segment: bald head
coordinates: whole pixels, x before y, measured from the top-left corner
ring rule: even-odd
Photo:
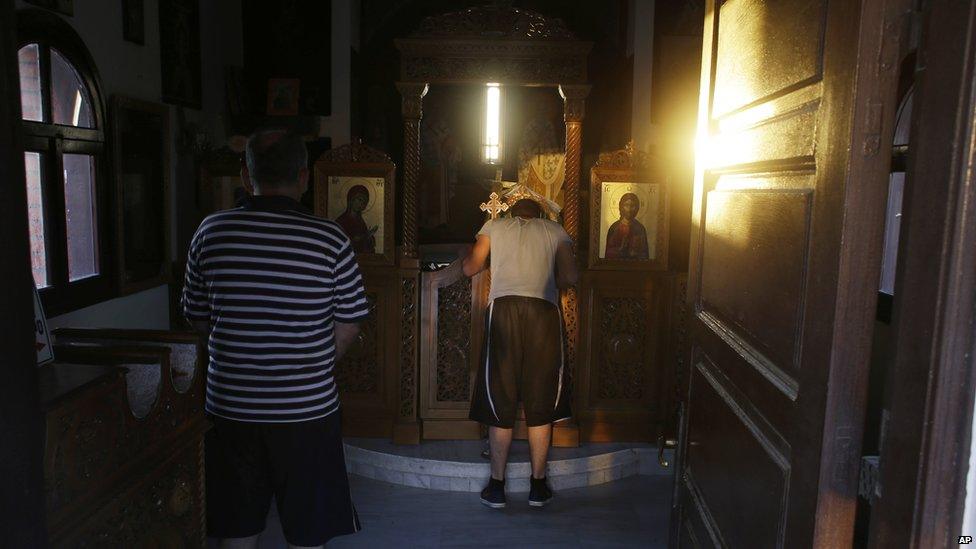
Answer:
[[[250,179],[256,190],[261,192],[285,190],[299,187],[301,171],[307,167],[307,150],[301,137],[285,130],[275,129],[258,131],[251,135],[246,144],[246,160]]]
[[[513,204],[510,210],[512,215],[515,216],[525,218],[536,218],[541,217],[542,210],[539,204],[534,200],[526,198],[527,199],[520,199]]]

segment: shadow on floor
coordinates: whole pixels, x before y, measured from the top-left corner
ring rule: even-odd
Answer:
[[[507,509],[493,510],[479,504],[479,494],[427,490],[390,484],[352,475],[350,479],[353,497],[363,525],[361,533],[333,539],[328,548],[445,547],[503,547],[510,549],[521,547],[623,547],[666,548],[672,482],[670,476],[638,476],[596,486],[559,491],[553,503],[543,509],[529,508],[526,494],[509,495]],[[287,548],[273,504],[267,527],[259,543],[262,549]]]

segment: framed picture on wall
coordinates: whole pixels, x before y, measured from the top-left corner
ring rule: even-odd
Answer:
[[[243,43],[242,59],[247,77],[248,92],[254,102],[253,108],[257,110],[274,101],[274,90],[267,85],[270,79],[288,78],[300,80],[300,101],[294,105],[299,109],[293,114],[327,116],[331,114],[332,71],[331,66],[332,40],[321,30],[331,28],[332,8],[334,3],[320,0],[262,1],[246,0],[239,3]],[[357,89],[353,80],[353,89]]]
[[[268,92],[267,115],[276,115],[293,116],[299,113],[300,80],[288,78],[271,78],[268,84]]]
[[[213,193],[213,211],[225,210],[235,208],[248,195],[244,188],[239,174],[219,174],[212,177],[211,186]]]
[[[329,150],[316,161],[314,168],[314,192],[315,214],[334,221],[339,224],[350,239],[360,264],[391,265],[394,261],[394,227],[395,165],[384,153],[360,144],[354,144]]]
[[[61,14],[69,16],[73,16],[73,12],[74,0],[25,0],[26,3],[54,11]]]
[[[199,0],[159,0],[159,23],[162,97],[164,102],[200,109],[201,105],[202,89],[199,8]]]
[[[199,174],[197,207],[205,214],[237,207],[239,201],[247,195],[241,179],[241,170],[243,153],[236,153],[230,150],[222,149],[201,162]]]
[[[669,214],[668,181],[667,176],[651,169],[643,155],[630,149],[600,155],[600,159],[591,171],[590,210],[589,266],[593,269],[624,270],[663,270],[667,268],[668,225]]]
[[[115,188],[116,217],[117,283],[121,293],[127,294],[168,282],[169,277],[170,246],[170,186],[169,182],[170,166],[169,152],[170,146],[169,113],[168,106],[115,95],[112,99],[112,114],[111,123]]]

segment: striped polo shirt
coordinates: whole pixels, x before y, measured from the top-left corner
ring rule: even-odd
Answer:
[[[361,276],[349,239],[336,223],[310,215],[296,200],[280,196],[258,196],[246,198],[241,207],[212,214],[203,221],[193,237],[188,254],[182,305],[187,319],[210,322],[206,411],[229,419],[250,422],[298,422],[325,417],[340,408],[334,373],[335,359],[334,322],[353,323],[363,321],[369,312]]]

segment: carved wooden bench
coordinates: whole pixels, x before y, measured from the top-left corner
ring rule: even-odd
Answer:
[[[125,547],[152,545],[180,547],[205,546],[203,435],[209,426],[203,412],[206,355],[204,344],[196,334],[138,330],[63,329],[54,331],[56,363],[41,367],[42,391],[46,412],[45,479],[49,537],[52,546],[102,546]]]

